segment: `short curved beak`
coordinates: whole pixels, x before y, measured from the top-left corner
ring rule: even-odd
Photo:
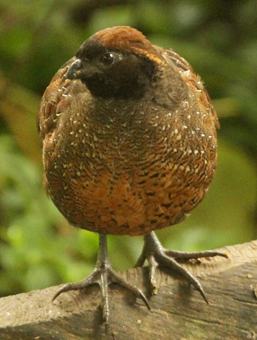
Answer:
[[[68,68],[67,77],[69,79],[76,79],[81,78],[82,68],[82,63],[81,59],[76,59],[71,65],[69,69]]]
[[[95,74],[99,72],[99,71],[98,67],[89,61],[87,60],[83,60],[78,58],[71,64],[69,69],[68,70],[67,74],[67,78],[72,80],[73,79],[78,79],[85,80],[91,77]]]

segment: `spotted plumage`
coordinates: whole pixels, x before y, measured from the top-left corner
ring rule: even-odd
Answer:
[[[138,31],[129,27],[113,27],[97,33],[83,43],[76,55],[60,68],[50,83],[43,96],[38,116],[38,126],[42,141],[45,178],[44,182],[48,194],[60,211],[73,226],[100,233],[100,253],[96,273],[101,273],[106,264],[106,239],[102,235],[108,234],[121,235],[138,235],[145,234],[145,247],[137,265],[142,265],[145,259],[150,260],[150,268],[154,262],[150,258],[156,255],[155,260],[161,265],[160,252],[165,254],[152,231],[173,225],[185,219],[188,215],[201,201],[207,192],[216,168],[217,148],[216,129],[219,125],[216,114],[200,79],[186,61],[172,50],[167,50],[153,45]],[[185,277],[204,295],[200,283],[178,264],[174,265],[174,260],[170,260],[170,267],[183,272]],[[75,284],[59,291],[56,296],[62,292],[73,288],[80,289],[81,285]],[[134,294],[146,300],[140,291],[134,290]],[[111,275],[106,268],[105,275]],[[208,256],[202,253],[198,256]]]
[[[145,84],[144,93],[135,98],[133,92],[131,97],[117,98],[110,87],[107,97],[92,95],[87,86],[88,78],[67,79],[67,73],[75,59],[73,58],[60,69],[44,94],[39,115],[39,124],[43,143],[46,190],[55,204],[70,223],[76,226],[101,233],[138,235],[175,224],[183,220],[205,195],[213,176],[216,165],[217,142],[216,137],[217,117],[199,77],[194,74],[190,65],[173,51],[168,51],[150,44],[141,33],[131,29],[121,28],[110,34],[108,30],[98,33],[83,44],[78,53],[82,57],[89,56],[95,65],[104,53],[111,52],[118,54],[120,58],[115,65],[101,73],[96,70],[92,77],[104,78],[102,73],[110,71],[110,77],[133,60],[133,65],[140,70],[146,64],[149,69],[141,74],[141,83]],[[119,35],[125,38],[117,41]],[[101,88],[101,80],[96,86]],[[115,79],[119,88],[119,79]]]

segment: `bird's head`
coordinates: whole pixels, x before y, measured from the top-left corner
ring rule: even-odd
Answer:
[[[70,67],[67,74],[67,78],[72,79],[80,79],[94,96],[105,98],[118,98],[122,99],[135,98],[139,98],[143,96],[149,84],[154,81],[158,66],[162,61],[162,57],[151,43],[145,37],[142,33],[130,27],[123,26],[105,29],[95,34],[83,43],[76,54],[76,59]]]

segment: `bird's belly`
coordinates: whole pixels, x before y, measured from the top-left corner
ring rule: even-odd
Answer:
[[[94,174],[79,167],[58,165],[55,164],[54,168],[46,173],[46,185],[49,195],[57,207],[71,224],[78,227],[100,233],[119,235],[123,234],[134,235],[145,234],[153,230],[160,229],[178,223],[184,219],[188,214],[204,197],[211,179],[204,180],[192,173],[185,174],[179,167],[168,167],[159,173],[155,171],[149,173],[135,167],[133,172],[118,172],[100,171]],[[58,171],[60,167],[62,176]]]

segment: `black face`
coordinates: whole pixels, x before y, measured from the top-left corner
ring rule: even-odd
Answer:
[[[133,98],[139,98],[143,96],[149,83],[154,79],[156,68],[154,62],[145,56],[132,53],[122,52],[116,50],[103,47],[99,41],[89,39],[80,48],[76,56],[78,58],[71,66],[68,72],[67,77],[71,79],[81,79],[86,85],[92,94],[104,98],[109,98],[113,97],[122,99]]]

